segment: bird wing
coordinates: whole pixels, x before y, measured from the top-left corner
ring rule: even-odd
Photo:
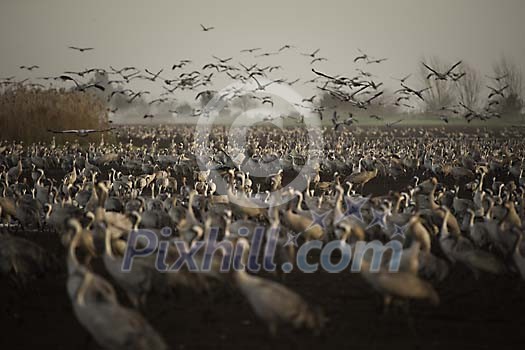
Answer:
[[[68,80],[76,82],[74,79],[66,75],[60,75],[59,78],[63,80]]]
[[[432,72],[437,75],[439,75],[439,73],[437,72],[426,64],[427,63],[422,62],[422,63],[426,68]]]
[[[206,92],[204,91],[199,92],[196,96],[195,99],[196,100],[204,93]]]
[[[49,132],[56,133],[68,133],[73,134],[71,133],[76,133],[79,131],[74,129],[68,130],[64,130],[58,131],[60,130],[54,130],[48,129]]]
[[[102,85],[96,84],[94,84],[87,87],[94,87],[102,91],[105,91],[105,89]]]
[[[452,70],[453,70],[459,65],[463,62],[461,60],[459,61],[452,66],[447,72],[446,75],[450,74]]]
[[[469,107],[464,104],[463,102],[459,102],[459,104],[470,112],[474,114],[475,114],[475,111]]]
[[[160,72],[156,74],[154,73],[153,73],[146,68],[145,71],[151,75],[156,76],[158,74],[160,74]]]
[[[390,123],[390,125],[395,125],[403,121],[405,119],[400,119],[394,122]]]
[[[320,76],[330,79],[334,80],[335,78],[318,71],[317,71],[313,68],[312,67],[312,72]]]
[[[337,117],[337,112],[335,109],[332,116],[332,122],[335,124],[337,120],[338,116]]]
[[[383,91],[381,91],[375,95],[368,100],[367,102],[371,102],[372,100],[382,95],[383,93]]]
[[[262,89],[263,88],[259,82],[255,77],[253,73],[249,75],[251,76],[250,77],[255,80],[256,84],[257,82],[258,87]]]

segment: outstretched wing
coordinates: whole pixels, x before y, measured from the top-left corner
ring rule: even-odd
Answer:
[[[460,61],[459,61],[452,66],[447,72],[446,75],[450,74],[454,69],[462,63],[461,59]]]
[[[374,96],[367,100],[367,103],[371,103],[370,102],[383,94],[383,91],[380,91],[380,92],[374,95]]]
[[[321,72],[317,71],[313,68],[312,67],[312,72],[320,76],[330,79],[332,79],[333,80],[337,78],[333,77],[332,77]]]
[[[467,110],[473,114],[475,114],[475,111],[469,107],[464,104],[463,102],[459,102],[460,105]]]
[[[80,130],[78,131],[85,134],[98,133],[106,132],[116,129],[114,128],[110,128],[106,129],[99,129],[101,130],[94,129],[90,129]]]
[[[95,88],[102,91],[105,91],[105,87],[101,86],[103,85],[95,84],[91,84],[93,85],[89,85],[85,87],[85,89],[90,88]]]
[[[391,126],[392,126],[397,124],[403,121],[405,119],[400,119],[398,120],[393,122],[388,125]]]
[[[65,133],[69,134],[76,133],[79,131],[77,130],[55,130],[49,129],[46,131],[58,134],[67,134]]]
[[[96,131],[98,132],[107,132],[117,129],[113,127],[111,128],[109,128]]]
[[[196,96],[195,99],[195,100],[199,99],[200,96],[206,92],[204,91],[199,92]]]
[[[440,74],[426,64],[427,63],[422,62],[422,63],[426,68],[432,72],[437,75],[441,75]]]

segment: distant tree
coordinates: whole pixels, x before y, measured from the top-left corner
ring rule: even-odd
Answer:
[[[506,86],[508,87],[503,91],[504,97],[499,99],[500,103],[497,109],[503,116],[514,116],[518,115],[524,106],[523,95],[523,74],[517,65],[503,56],[498,61],[493,64],[493,78],[501,78],[497,80],[491,79],[491,86],[497,89],[501,89]]]
[[[316,104],[320,106],[320,107],[329,108],[336,106],[342,108],[344,103],[339,99],[333,96],[329,93],[328,92],[324,92],[318,95],[318,99]]]
[[[461,71],[465,73],[465,75],[455,82],[455,86],[457,93],[458,99],[466,105],[472,108],[477,109],[482,108],[481,94],[483,86],[483,79],[480,73],[475,69],[466,63],[461,64]]]
[[[178,104],[174,110],[175,110],[177,114],[182,116],[186,116],[191,114],[193,110],[192,106],[188,103],[188,102],[184,101],[179,104]]]
[[[425,93],[425,101],[422,101],[423,111],[434,113],[444,106],[449,106],[455,103],[456,101],[454,90],[454,85],[449,81],[437,80],[433,78],[427,79],[430,71],[421,64],[418,72],[419,80],[424,87],[430,87],[432,88]],[[422,60],[425,64],[439,72],[447,71],[452,65],[436,56],[433,56],[429,58],[423,58]]]

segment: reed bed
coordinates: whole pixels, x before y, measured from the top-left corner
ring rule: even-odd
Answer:
[[[100,98],[90,93],[61,89],[50,89],[30,88],[20,85],[14,85],[0,90],[0,138],[4,140],[15,140],[28,142],[47,141],[55,135],[57,142],[70,141],[76,139],[76,135],[57,135],[50,133],[48,129],[56,130],[75,129],[92,129],[107,128],[109,124],[105,104]],[[99,140],[101,135],[95,134],[82,139],[91,142]]]

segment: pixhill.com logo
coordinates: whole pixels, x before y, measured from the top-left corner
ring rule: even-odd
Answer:
[[[193,272],[219,272],[225,273],[247,269],[254,272],[264,271],[273,272],[278,268],[275,259],[278,243],[278,230],[271,229],[267,230],[262,226],[255,230],[248,245],[240,245],[228,240],[217,240],[219,229],[212,228],[207,239],[189,243],[179,238],[162,240],[153,230],[142,229],[131,232],[122,265],[122,270],[126,272],[132,271],[134,260],[154,255],[156,268],[161,272],[177,272],[182,270]],[[398,271],[403,250],[401,242],[393,240],[385,244],[379,241],[364,242],[360,241],[351,246],[347,242],[336,240],[326,243],[319,240],[312,240],[300,245],[297,252],[295,264],[287,261],[280,266],[285,273],[291,272],[296,266],[298,270],[307,273],[312,273],[322,269],[331,273],[337,273],[347,270],[351,272],[360,272],[366,255],[370,272],[378,272],[383,264],[385,253],[390,249],[388,269],[391,273]],[[320,259],[319,263],[313,263],[308,260],[308,256],[316,249],[319,253]],[[176,260],[170,265],[166,263],[170,249],[175,249]],[[220,259],[220,266],[217,270],[215,262]],[[337,262],[333,262],[335,257],[339,258]]]
[[[160,231],[160,235],[151,230],[143,229],[132,231],[129,236],[127,248],[124,255],[122,271],[132,271],[134,259],[155,256],[155,267],[162,272],[177,272],[182,270],[193,272],[227,272],[246,269],[255,272],[261,271],[274,272],[278,267],[276,260],[279,244],[285,247],[292,245],[298,249],[294,261],[286,261],[280,265],[283,272],[289,273],[296,269],[305,273],[312,273],[321,269],[331,273],[338,273],[343,271],[360,272],[365,261],[368,272],[378,272],[385,264],[389,272],[399,271],[403,249],[402,242],[394,239],[385,244],[379,241],[358,241],[352,245],[341,239],[326,242],[321,240],[308,240],[299,246],[298,241],[302,233],[287,232],[285,243],[280,238],[280,228],[261,226],[254,229],[239,228],[239,238],[250,241],[246,244],[236,244],[237,240],[219,239],[220,227],[211,227],[204,240],[194,240],[190,242],[177,237],[172,237],[172,230],[168,227]],[[386,212],[372,209],[372,217],[368,224],[364,223],[363,208],[369,197],[352,198],[348,197],[345,200],[347,209],[338,222],[348,218],[361,221],[362,226],[369,228],[376,226],[386,229]],[[310,210],[312,217],[312,223],[305,231],[317,225],[324,230],[328,229],[326,221],[330,211],[321,214]],[[404,237],[408,226],[394,225],[392,237],[399,236]],[[319,254],[319,262],[313,262],[307,258],[313,254]],[[169,259],[168,255],[176,259]]]

